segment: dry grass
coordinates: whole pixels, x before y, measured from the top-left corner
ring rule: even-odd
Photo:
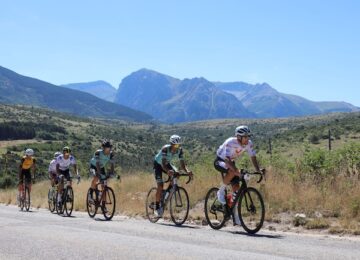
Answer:
[[[291,176],[273,172],[270,168],[267,175],[267,181],[261,185],[253,183],[250,184],[259,189],[264,196],[266,208],[266,218],[269,220],[276,219],[279,213],[287,212],[294,216],[296,212],[306,214],[307,218],[312,218],[307,222],[305,227],[310,229],[317,228],[330,228],[332,233],[341,233],[343,229],[345,233],[360,234],[360,182],[339,176],[334,179],[328,179],[319,184],[315,184],[308,181],[302,182],[293,180]],[[114,180],[109,181],[109,185],[114,189],[117,201],[117,213],[132,216],[145,216],[145,206],[144,206],[147,193],[151,187],[155,186],[155,181],[152,174],[138,172],[135,174],[128,174],[123,176],[121,182]],[[193,169],[196,174],[194,180],[188,185],[184,184],[186,178],[180,180],[180,184],[187,189],[190,199],[191,209],[190,214],[190,218],[194,220],[201,220],[204,218],[203,203],[206,193],[212,186],[218,186],[220,182],[220,175],[204,166],[195,166]],[[47,208],[47,191],[49,186],[49,182],[42,182],[33,185],[32,198],[32,206],[36,208],[41,207]],[[75,210],[86,211],[85,203],[86,194],[90,184],[90,180],[83,180],[79,185],[73,184],[75,196]],[[7,204],[16,204],[16,189],[0,191],[0,202]],[[331,219],[336,219],[339,227],[331,228]],[[322,217],[315,217],[318,213]]]

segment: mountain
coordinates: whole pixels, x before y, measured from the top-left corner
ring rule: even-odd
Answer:
[[[89,93],[100,98],[108,101],[113,102],[117,91],[112,85],[104,81],[99,80],[101,81],[88,82],[84,83],[74,83],[62,85],[60,86],[64,87]]]
[[[254,85],[242,82],[230,82],[232,83],[215,82],[214,84],[220,89],[237,97],[247,109],[255,113],[259,117],[265,118],[276,117],[281,117],[298,116],[318,114],[334,112],[348,112],[359,111],[360,109],[346,102],[315,102],[299,96],[281,93],[266,83]]]
[[[151,70],[142,69],[135,72],[123,79],[119,87],[115,100],[115,102],[147,113],[160,120],[171,123],[221,118],[246,118],[255,117],[255,114],[248,111],[238,99],[232,95],[218,88],[211,82],[203,78],[197,78],[180,80]]]
[[[143,112],[137,111],[124,106],[103,100],[90,94],[75,90],[59,87],[37,79],[23,76],[3,67],[0,66],[0,103],[17,104],[21,104],[44,107],[63,112],[65,112],[82,116],[99,117],[106,117],[139,121],[150,120],[151,116]]]

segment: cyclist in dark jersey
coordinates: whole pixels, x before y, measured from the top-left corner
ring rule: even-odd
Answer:
[[[113,174],[114,172],[114,154],[112,150],[112,145],[109,141],[105,139],[102,143],[102,149],[97,150],[94,154],[94,155],[90,161],[90,171],[92,171],[94,175],[91,185],[91,190],[89,194],[90,198],[88,199],[93,199],[93,191],[96,190],[96,184],[98,183],[99,179],[105,179],[107,175]],[[108,174],[105,169],[108,164],[109,162],[110,164],[110,171]]]
[[[172,135],[170,138],[170,144],[164,145],[155,157],[154,160],[154,169],[155,177],[157,184],[156,203],[155,214],[161,217],[163,210],[160,206],[160,202],[163,188],[163,184],[164,182],[162,178],[162,173],[165,173],[171,176],[176,172],[176,168],[170,163],[173,158],[177,156],[180,161],[180,168],[186,172],[190,175],[192,175],[191,171],[187,169],[184,159],[183,152],[181,145],[181,137],[177,135]]]

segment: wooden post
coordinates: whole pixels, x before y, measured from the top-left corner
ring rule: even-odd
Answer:
[[[271,138],[268,139],[269,149],[270,157],[272,157],[272,149]]]
[[[331,145],[331,140],[332,142],[331,135],[331,131],[329,128],[328,133],[328,148],[330,152],[332,148]]]

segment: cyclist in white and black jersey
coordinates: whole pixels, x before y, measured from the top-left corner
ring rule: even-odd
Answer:
[[[235,131],[235,137],[230,137],[220,146],[216,152],[217,156],[214,162],[214,166],[216,170],[225,174],[222,184],[218,192],[218,199],[223,205],[226,204],[225,193],[226,186],[231,183],[234,193],[239,189],[239,184],[241,176],[241,171],[236,166],[234,160],[242,156],[242,154],[246,152],[250,157],[256,171],[260,172],[259,164],[258,164],[255,151],[253,147],[253,144],[250,139],[249,139],[251,135],[249,127],[245,126],[238,126]],[[233,194],[233,198],[234,196],[237,194]]]
[[[71,156],[71,151],[69,147],[67,147],[67,146],[63,148],[63,153],[56,158],[56,169],[58,176],[62,175],[67,181],[70,181],[70,186],[72,185],[70,173],[70,166],[73,166],[74,172],[75,173],[77,174],[77,178],[81,178],[77,170],[77,167],[75,158],[72,154]],[[60,202],[61,201],[62,193],[64,187],[63,182],[61,179],[59,183],[59,187],[58,202]]]

